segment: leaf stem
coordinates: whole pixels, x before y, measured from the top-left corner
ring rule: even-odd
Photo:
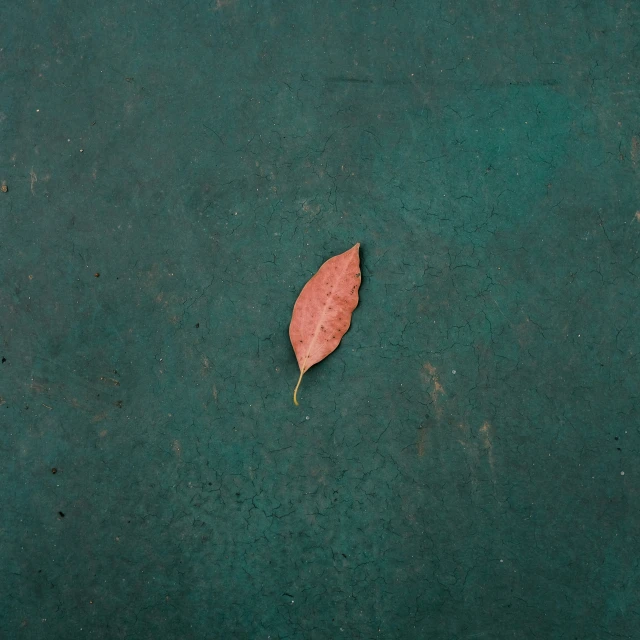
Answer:
[[[301,383],[302,378],[304,374],[304,370],[305,369],[301,370],[300,376],[296,386],[294,390],[293,398],[295,406],[299,406],[299,404],[297,400],[297,392],[299,387]]]

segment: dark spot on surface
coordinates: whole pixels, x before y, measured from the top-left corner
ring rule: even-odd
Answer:
[[[61,511],[58,512],[58,513],[61,518],[65,517],[65,514]]]
[[[617,442],[619,439],[619,437],[617,436],[614,438]]]
[[[56,467],[53,467],[51,470],[52,474],[54,474],[54,476],[57,472],[58,471]]]
[[[114,403],[117,408],[123,408],[123,401],[121,400],[119,400]]]
[[[94,275],[94,277],[98,278],[100,277],[100,273],[98,272],[97,271]]]
[[[5,363],[7,361],[6,358],[7,357],[2,357],[2,363]]]
[[[200,327],[200,323],[196,323],[195,327],[196,329]]]

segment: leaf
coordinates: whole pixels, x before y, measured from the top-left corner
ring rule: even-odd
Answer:
[[[360,242],[349,250],[326,261],[303,288],[294,306],[289,332],[292,345],[296,355],[300,370],[300,376],[294,391],[294,402],[297,406],[297,392],[304,374],[310,367],[322,360],[336,349],[350,325],[352,313],[358,303],[358,292],[361,281],[359,254]]]

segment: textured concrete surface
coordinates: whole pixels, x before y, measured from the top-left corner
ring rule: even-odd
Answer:
[[[0,533],[0,636],[9,639],[363,638],[457,640],[639,638],[638,293],[640,233],[638,84],[640,7],[630,2],[253,2],[234,0],[178,2],[10,1],[3,8],[0,53],[0,180],[9,190],[0,193],[0,483],[4,497]],[[290,398],[299,373],[287,333],[293,301],[321,262],[361,241],[362,297],[342,346],[305,376],[297,409]]]

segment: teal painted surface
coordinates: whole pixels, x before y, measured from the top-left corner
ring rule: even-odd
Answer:
[[[638,291],[640,235],[638,83],[640,9],[634,3],[372,2],[47,2],[8,2],[3,14],[0,78],[0,202],[0,432],[3,515],[0,530],[2,638],[277,638],[588,639],[640,637],[638,513]],[[299,289],[326,259],[357,243],[362,242],[362,299],[340,349],[305,375],[296,409],[290,397],[299,374],[286,330]]]

